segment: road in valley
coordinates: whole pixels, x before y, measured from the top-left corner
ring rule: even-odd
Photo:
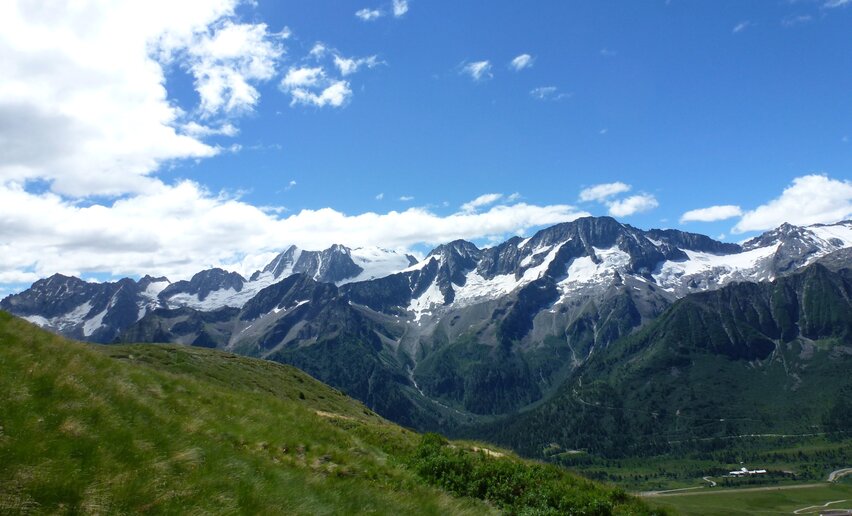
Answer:
[[[828,481],[831,482],[835,482],[840,478],[847,475],[852,474],[852,468],[845,468],[839,469],[834,471],[829,474]]]

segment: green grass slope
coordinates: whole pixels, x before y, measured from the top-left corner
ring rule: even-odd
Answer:
[[[503,511],[514,513],[648,514],[650,509],[642,502],[556,468],[479,450],[469,443],[448,443],[435,436],[420,436],[390,423],[339,392],[290,367],[204,349],[169,346],[96,346],[67,341],[0,311],[0,513],[166,513],[347,514],[368,512],[384,514],[479,514]]]

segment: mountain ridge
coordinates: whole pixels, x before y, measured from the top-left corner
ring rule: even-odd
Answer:
[[[290,246],[236,291],[236,283],[218,290],[197,280],[197,290],[177,295],[196,296],[205,291],[205,305],[165,303],[156,279],[124,280],[125,295],[113,296],[120,282],[100,287],[99,303],[78,314],[88,291],[99,287],[71,280],[63,291],[60,279],[47,280],[65,301],[44,305],[54,311],[35,313],[46,292],[39,281],[32,290],[2,300],[1,307],[71,337],[102,342],[170,342],[223,349],[295,365],[367,403],[372,409],[398,422],[421,429],[442,429],[512,413],[543,400],[556,391],[560,383],[592,356],[659,317],[673,302],[695,292],[713,291],[732,283],[766,281],[795,272],[837,249],[852,246],[852,222],[797,228],[786,225],[742,246],[718,242],[706,236],[674,230],[641,230],[607,217],[587,217],[545,228],[528,238],[515,237],[485,250],[463,240],[440,245],[417,264],[397,253],[398,272],[363,281],[319,282],[325,264],[357,255],[337,245],[304,262],[313,266],[301,272],[292,272],[306,252]],[[124,319],[108,318],[112,300],[122,301]],[[217,282],[240,280],[221,271],[207,274]],[[99,322],[117,320],[121,325],[97,326],[91,316],[103,313]],[[241,300],[231,306],[212,302],[226,297]],[[146,293],[131,306],[133,288]]]

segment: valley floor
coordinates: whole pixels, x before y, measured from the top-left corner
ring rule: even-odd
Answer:
[[[738,489],[728,489],[706,488],[699,491],[684,491],[648,497],[648,501],[657,507],[671,510],[683,515],[726,516],[761,514],[821,514],[828,510],[837,511],[839,515],[846,511],[852,511],[852,484],[843,484],[822,483]]]

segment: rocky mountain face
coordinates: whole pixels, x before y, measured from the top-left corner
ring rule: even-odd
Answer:
[[[148,309],[160,305],[156,294],[169,282],[164,278],[154,278],[147,276],[138,281],[125,279],[112,283],[91,283],[72,277],[57,274],[38,281],[25,292],[7,297],[0,302],[0,308],[24,318],[44,328],[72,338],[97,342],[113,342],[118,336],[119,332],[142,318]]]
[[[0,307],[50,329],[77,338],[97,341],[172,342],[218,348],[293,364],[356,397],[390,419],[423,429],[448,428],[514,412],[554,395],[563,383],[621,339],[629,338],[686,295],[715,291],[733,283],[770,281],[791,274],[838,249],[852,247],[852,222],[804,227],[782,226],[740,246],[715,241],[705,236],[672,230],[643,231],[607,217],[586,218],[544,229],[529,238],[516,237],[486,250],[461,240],[439,246],[419,262],[399,253],[334,246],[318,253],[290,247],[248,278],[216,269],[201,272],[188,281],[170,284],[164,279],[122,280],[116,283],[90,284],[73,278],[55,277],[35,283],[30,290],[4,299]]]
[[[215,268],[198,272],[190,280],[171,283],[167,278],[146,276],[138,281],[126,278],[116,282],[93,283],[58,274],[37,282],[28,290],[0,300],[0,308],[25,318],[43,327],[72,338],[103,343],[113,342],[119,334],[152,310],[168,308],[190,308],[201,311],[213,311],[227,307],[240,308],[263,289],[294,274],[303,274],[319,281],[343,284],[347,282],[367,280],[399,271],[417,261],[412,256],[377,248],[352,249],[336,245],[322,251],[303,251],[293,246],[278,255],[261,271],[257,271],[247,280],[237,273]]]
[[[807,434],[852,430],[852,377],[847,373],[852,362],[852,249],[846,248],[830,254],[793,274],[762,283],[738,282],[720,289],[686,296],[641,330],[620,340],[582,365],[548,402],[527,413],[466,430],[466,434],[502,442],[533,456],[567,450],[582,449],[609,456],[668,452],[677,446],[733,436],[761,434]]]

